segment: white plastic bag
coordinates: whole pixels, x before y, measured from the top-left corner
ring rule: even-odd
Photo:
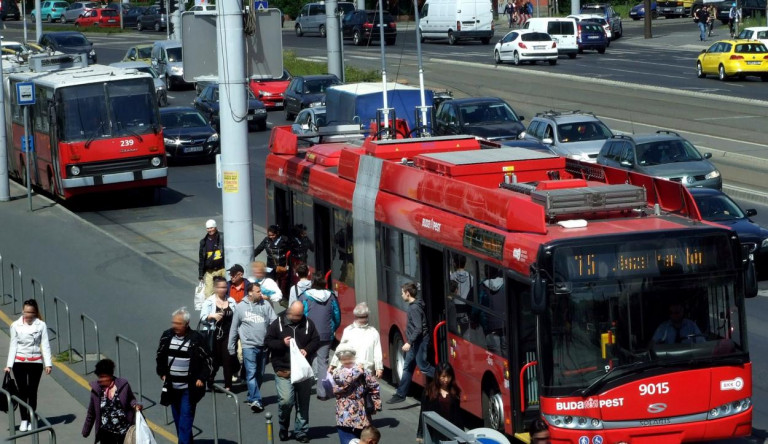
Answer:
[[[157,444],[157,443],[142,413],[140,412],[136,412],[136,425],[135,429],[136,433],[136,444]]]
[[[200,312],[202,305],[206,298],[205,291],[205,283],[201,280],[200,283],[196,286],[194,294],[194,309]]]
[[[291,383],[293,384],[307,380],[315,377],[311,366],[307,360],[301,353],[294,338],[290,338],[291,378]]]

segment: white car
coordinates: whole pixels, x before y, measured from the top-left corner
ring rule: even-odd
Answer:
[[[207,11],[211,12],[212,11],[216,11],[216,5],[212,5],[208,4],[209,5],[196,5],[190,8],[189,11],[194,12],[200,12]]]
[[[743,29],[737,38],[740,39],[744,39],[755,40],[759,41],[768,46],[768,27],[751,27]]]
[[[602,15],[590,14],[577,14],[575,15],[569,15],[568,18],[572,18],[577,21],[584,21],[596,23],[603,27],[605,31],[609,47],[612,39],[612,30],[609,22]]]
[[[494,59],[497,64],[506,61],[511,61],[516,65],[520,65],[523,61],[528,61],[533,64],[537,61],[547,61],[551,65],[557,64],[558,54],[557,44],[550,35],[546,33],[523,29],[511,31],[504,36],[496,45],[494,49]]]

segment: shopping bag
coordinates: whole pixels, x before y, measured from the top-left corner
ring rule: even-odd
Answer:
[[[4,378],[2,386],[3,390],[9,392],[13,396],[18,396],[19,393],[17,385],[10,372],[6,372]],[[0,394],[0,411],[9,412],[8,399],[3,392],[3,394]],[[16,409],[18,405],[14,402],[12,402],[12,411]]]
[[[202,305],[206,298],[205,291],[205,285],[203,281],[200,281],[198,285],[196,286],[194,294],[194,309],[200,312]]]
[[[333,376],[331,372],[327,372],[325,377],[321,382],[322,385],[325,390],[326,396],[330,396],[334,394],[334,389],[336,385],[334,381]]]
[[[291,378],[291,383],[293,384],[314,378],[314,373],[312,368],[308,361],[301,353],[294,338],[290,338]]]
[[[157,444],[152,432],[145,419],[141,412],[136,412],[135,437],[135,444]],[[128,441],[125,442],[128,444]]]

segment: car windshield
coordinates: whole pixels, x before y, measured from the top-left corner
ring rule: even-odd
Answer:
[[[586,122],[577,122],[558,125],[558,140],[563,143],[574,142],[578,142],[608,139],[613,135],[606,125],[599,121],[588,121]]]
[[[582,13],[583,12],[594,14],[605,14],[606,9],[602,6],[586,6],[582,9]]]
[[[372,12],[367,14],[367,21],[370,23],[379,23],[379,17],[378,13],[374,13]],[[389,23],[393,21],[392,16],[389,14],[385,13],[383,16],[383,22],[385,23]]]
[[[533,32],[531,33],[526,33],[521,35],[521,40],[526,42],[531,41],[537,42],[538,41],[552,41],[551,37],[545,33]]]
[[[605,19],[599,18],[587,18],[583,20],[585,22],[596,23],[602,26],[607,24],[607,22]]]
[[[702,160],[702,156],[690,142],[680,139],[673,139],[637,144],[637,154],[638,164],[648,166],[678,162],[697,161]]]
[[[106,9],[101,11],[101,15],[107,17],[111,17],[118,16],[118,12],[115,10],[110,9]]]
[[[518,122],[519,119],[509,105],[503,102],[489,102],[487,103],[479,103],[464,105],[459,108],[462,118],[463,125],[470,125],[509,122]]]
[[[728,197],[719,193],[718,195],[693,195],[701,215],[704,219],[710,221],[723,221],[741,219],[747,217],[742,211],[739,206]]]
[[[325,93],[326,89],[331,86],[336,85],[340,83],[337,79],[333,78],[329,78],[325,79],[320,79],[306,80],[304,83],[304,94],[312,94]]]
[[[53,6],[57,8],[66,8],[70,5],[69,4],[65,2],[61,2],[59,3],[55,3]]]
[[[179,47],[175,47],[173,48],[167,48],[167,54],[169,63],[170,62],[181,62],[182,60],[182,49]]]
[[[735,45],[735,53],[746,54],[764,53],[768,52],[768,48],[762,43],[744,43]]]
[[[161,122],[164,128],[171,129],[204,127],[208,125],[200,113],[196,111],[185,111],[181,112],[177,112],[161,113]]]
[[[142,48],[138,48],[138,58],[146,59],[150,59],[151,57],[151,52],[152,48],[150,47],[140,47]]]
[[[90,9],[97,8],[99,7],[99,3],[92,2],[94,3],[86,3],[84,6],[85,8]]]
[[[66,47],[85,46],[89,44],[88,40],[84,36],[78,35],[68,35],[66,36],[60,36],[55,38],[55,39],[61,47]]]
[[[583,32],[594,32],[599,33],[603,32],[603,30],[601,26],[597,24],[589,23],[580,23],[580,27]]]

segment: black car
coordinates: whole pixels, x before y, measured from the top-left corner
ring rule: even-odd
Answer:
[[[218,131],[219,127],[219,88],[218,84],[208,84],[193,101],[193,106],[201,112]],[[261,131],[266,130],[267,126],[267,112],[263,103],[257,99],[249,89],[247,89],[249,99],[248,106],[248,113],[247,118],[249,130],[255,128]]]
[[[59,31],[53,32],[43,33],[38,43],[42,48],[49,48],[53,50],[68,54],[77,54],[84,53],[88,55],[88,63],[93,64],[97,62],[96,52],[93,48],[93,43],[88,40],[82,33],[75,31]]]
[[[286,120],[293,120],[296,115],[303,109],[309,107],[320,106],[324,103],[326,90],[330,87],[335,85],[339,85],[343,83],[336,75],[330,74],[323,75],[314,75],[294,77],[284,93],[284,109]]]
[[[135,6],[123,11],[123,24],[124,28],[135,28],[137,25],[139,17],[141,17],[147,9],[147,7]]]
[[[355,10],[347,13],[342,20],[342,31],[344,39],[352,39],[353,44],[360,46],[360,45],[379,44],[380,40],[380,21],[378,11],[368,10]],[[397,35],[396,23],[393,18],[389,13],[384,13],[383,17],[383,21],[385,44],[390,45],[395,44]]]
[[[524,116],[518,116],[509,104],[499,98],[485,97],[483,98],[468,98],[447,100],[442,103],[435,115],[435,123],[434,127],[436,135],[449,135],[464,134],[477,136],[490,140],[504,140],[517,139],[519,135],[525,128],[522,123]]]
[[[689,188],[703,219],[715,223],[726,226],[736,232],[742,245],[746,246],[753,257],[758,272],[764,276],[768,272],[768,230],[753,222],[750,217],[757,215],[757,211],[753,209],[742,210],[730,197],[720,191],[707,188]]]
[[[166,11],[162,6],[154,5],[147,8],[142,15],[137,17],[136,27],[137,31],[140,31],[148,29],[152,29],[156,31],[166,30],[168,21]]]
[[[201,158],[212,159],[220,150],[219,137],[216,131],[199,111],[191,107],[168,107],[160,110],[161,121],[163,128],[163,133],[166,155],[169,159],[178,158]]]
[[[3,0],[0,4],[0,20],[4,21],[10,19],[18,21],[21,16],[19,8],[15,0]]]

